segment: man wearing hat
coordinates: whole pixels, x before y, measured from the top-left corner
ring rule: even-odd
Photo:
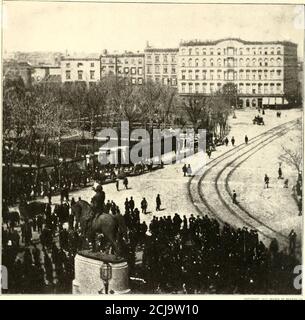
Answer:
[[[95,194],[91,200],[92,207],[94,212],[96,216],[102,213],[102,212],[104,208],[105,197],[105,193],[101,185],[97,185],[95,189]]]

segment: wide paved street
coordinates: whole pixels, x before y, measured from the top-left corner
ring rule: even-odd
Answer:
[[[229,141],[233,135],[236,141],[234,149],[231,145],[218,147],[216,151],[212,153],[211,159],[204,159],[208,163],[202,168],[204,156],[201,152],[182,161],[191,165],[194,173],[198,169],[193,178],[184,177],[182,171],[183,162],[166,166],[161,170],[135,177],[129,178],[129,190],[124,190],[122,183],[118,192],[114,183],[108,184],[103,186],[106,193],[106,200],[113,200],[120,208],[123,213],[125,199],[133,197],[138,208],[143,197],[148,200],[148,211],[146,215],[141,214],[141,219],[148,224],[154,215],[159,216],[179,214],[188,216],[202,214],[208,214],[215,217],[222,222],[227,222],[237,227],[244,226],[258,230],[261,238],[268,243],[271,238],[277,237],[281,245],[286,246],[288,234],[292,228],[300,235],[301,231],[301,219],[298,215],[298,210],[292,195],[292,187],[298,173],[283,163],[284,178],[289,178],[290,184],[289,189],[282,188],[283,180],[278,181],[277,172],[281,147],[288,135],[292,134],[296,119],[302,115],[298,109],[282,112],[282,118],[276,118],[275,111],[267,110],[265,117],[265,126],[252,125],[252,119],[258,112],[254,110],[236,111],[237,119],[230,118],[231,130],[229,136]],[[80,197],[89,202],[94,193],[91,187],[71,193],[76,200]],[[263,189],[263,177],[267,172],[271,179],[271,189]],[[162,203],[162,212],[155,212],[155,198],[159,192]],[[238,206],[232,204],[231,197],[233,188],[237,191],[239,204]],[[245,133],[249,138],[249,144],[245,147],[244,140]],[[59,197],[54,197],[53,203],[59,202]]]

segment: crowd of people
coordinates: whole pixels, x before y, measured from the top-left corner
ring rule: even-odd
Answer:
[[[12,205],[23,200],[29,201],[37,198],[38,197],[48,197],[50,202],[53,195],[60,193],[64,194],[70,191],[75,190],[78,188],[86,187],[90,180],[90,171],[79,169],[76,165],[65,163],[61,165],[52,167],[47,169],[43,168],[39,170],[35,168],[16,168],[10,171],[5,169],[3,179],[11,187],[3,190],[3,198]]]
[[[74,258],[78,250],[82,248],[83,244],[83,240],[79,231],[74,228],[75,224],[74,216],[69,213],[68,202],[61,205],[55,205],[54,210],[47,204],[44,211],[31,219],[27,219],[21,218],[20,223],[10,219],[6,219],[3,223],[2,228],[2,265],[6,267],[8,272],[8,293],[71,293],[74,276]],[[68,207],[68,216],[66,216],[67,212]]]
[[[133,197],[126,198],[123,210],[113,201],[108,199],[100,186],[100,193],[92,203],[95,214],[100,214],[100,207],[104,208],[102,214],[123,215],[127,230],[123,253],[128,262],[130,275],[145,279],[146,285],[141,289],[149,293],[221,293],[282,294],[299,293],[293,286],[295,275],[293,269],[300,264],[296,255],[297,235],[293,229],[288,236],[289,244],[287,250],[280,251],[278,241],[274,238],[267,247],[260,239],[257,230],[252,230],[245,227],[237,229],[228,224],[220,225],[217,220],[207,216],[181,216],[177,213],[173,216],[162,216],[160,193],[156,197],[156,213],[148,226],[141,216],[148,214],[148,202],[144,197],[137,206]],[[56,166],[50,170],[24,170],[3,173],[9,174],[10,188],[3,190],[3,207],[5,219],[2,226],[2,263],[8,270],[8,289],[3,293],[71,293],[74,276],[74,258],[79,250],[90,247],[89,240],[84,238],[71,209],[75,202],[74,198],[69,199],[69,192],[75,189],[87,186],[90,181],[97,181],[101,185],[107,181],[116,181],[116,189],[120,190],[119,182],[121,178],[124,186],[128,190],[128,175],[138,174],[153,170],[153,163],[143,163],[127,166],[91,164],[84,170],[77,169],[64,162],[61,166]],[[8,213],[8,204],[35,199],[39,196],[47,196],[50,200],[42,212],[30,218],[21,217],[20,221]],[[300,174],[296,186],[297,196],[302,197],[302,178]],[[52,195],[60,192],[61,202],[52,208]],[[184,176],[192,176],[191,165],[184,165],[182,171]],[[141,264],[136,264],[136,254],[140,250],[143,254]],[[264,179],[265,187],[269,187],[269,177],[265,175]],[[237,196],[234,189],[232,199],[237,205]],[[283,178],[283,171],[279,166],[279,179]],[[235,146],[235,138],[231,137],[231,145]],[[227,137],[224,142],[227,147],[229,142]],[[101,242],[100,249],[106,246]],[[245,144],[249,138],[245,135]]]
[[[163,162],[159,165],[154,165],[151,161],[147,162],[143,162],[136,164],[124,165],[112,164],[102,165],[96,160],[87,164],[85,169],[81,169],[77,164],[63,161],[60,165],[56,165],[47,169],[43,168],[39,170],[35,168],[14,168],[14,170],[4,170],[3,176],[3,180],[8,184],[9,188],[3,189],[3,197],[9,204],[15,204],[23,200],[30,201],[42,197],[48,197],[51,204],[52,195],[61,194],[62,199],[67,198],[69,193],[80,188],[86,187],[90,182],[95,181],[101,184],[109,182],[114,182],[122,179],[124,186],[127,187],[125,178],[128,176],[136,175],[151,171],[157,168],[163,168]]]
[[[217,221],[206,216],[202,217],[196,217],[192,215],[188,220],[184,215],[182,219],[177,213],[174,217],[154,217],[149,227],[151,235],[146,238],[143,260],[143,272],[148,282],[150,291],[157,292],[214,293],[296,293],[293,284],[293,270],[298,263],[295,257],[295,246],[296,236],[294,232],[290,235],[290,252],[286,253],[279,250],[279,245],[276,239],[272,240],[268,249],[259,239],[257,231],[245,228],[236,230],[226,223],[222,228]]]
[[[268,249],[259,239],[257,231],[245,228],[237,230],[227,224],[221,227],[217,220],[204,216],[180,217],[179,213],[172,216],[153,216],[149,226],[142,220],[140,211],[132,197],[125,201],[124,219],[127,229],[127,235],[123,252],[129,264],[130,274],[145,279],[147,292],[222,293],[295,293],[293,286],[293,269],[298,263],[295,253],[296,243],[296,234],[292,231],[290,238],[289,252],[280,251],[277,240],[273,239]],[[88,240],[83,238],[70,208],[76,202],[73,197],[70,202],[56,205],[52,211],[50,205],[46,205],[44,212],[29,220],[21,220],[20,225],[8,221],[2,228],[2,261],[9,271],[9,293],[71,293],[74,274],[74,258],[78,250],[89,246]],[[107,200],[104,214],[121,214],[120,209],[113,201]],[[135,264],[137,251],[143,251],[142,265],[140,267]],[[160,195],[156,195],[156,209],[160,209],[161,202]],[[33,239],[34,233],[40,236]]]

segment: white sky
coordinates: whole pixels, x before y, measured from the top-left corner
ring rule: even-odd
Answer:
[[[245,40],[269,41],[278,40],[289,40],[297,43],[299,56],[303,55],[304,25],[303,10],[302,6],[288,5],[251,5],[163,4],[149,4],[139,3],[135,4],[109,3],[84,3],[52,2],[8,1],[3,3],[3,37],[4,49],[8,51],[65,51],[66,49],[70,52],[100,52],[106,48],[110,51],[137,50],[143,51],[147,40],[154,46],[165,47],[177,47],[180,39],[189,40],[193,39],[210,40],[229,37],[239,37]]]

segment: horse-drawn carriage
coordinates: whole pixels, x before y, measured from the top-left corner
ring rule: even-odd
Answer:
[[[266,124],[264,122],[264,121],[263,117],[262,117],[258,115],[256,116],[255,116],[253,120],[253,124],[262,125]]]

